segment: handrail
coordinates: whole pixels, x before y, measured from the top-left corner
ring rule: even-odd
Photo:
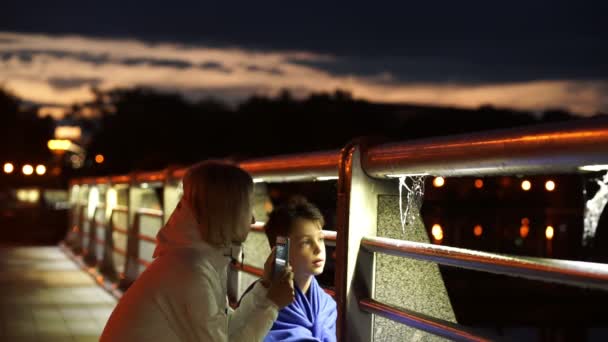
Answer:
[[[114,213],[119,212],[119,213],[128,214],[128,206],[117,205],[111,209],[110,217],[108,221],[110,230],[113,232],[115,231],[124,234],[124,235],[128,235],[128,231],[126,228],[118,227],[114,222]]]
[[[473,270],[521,277],[531,279],[597,289],[608,290],[608,264],[604,264],[576,261],[527,257],[511,256],[444,246],[408,241],[377,237],[364,237],[361,242],[362,247],[372,252],[377,252],[396,256],[426,261]]]
[[[256,222],[250,226],[251,231],[260,232],[262,232],[262,234],[265,230],[265,223],[263,222]]]
[[[331,241],[335,243],[337,235],[337,232],[335,231],[324,230],[322,231],[323,235],[323,238],[326,240]]]
[[[268,182],[279,182],[333,179],[337,176],[340,151],[338,150],[305,153],[275,156],[273,157],[252,159],[241,162],[239,166],[246,170],[257,180]],[[146,182],[164,182],[168,177],[175,178],[182,178],[188,168],[175,169],[133,173],[128,175],[117,175],[108,177],[111,184],[129,184],[133,181],[137,183]],[[81,178],[71,180],[70,185],[91,184],[95,183],[95,178]]]
[[[136,215],[142,216],[146,216],[151,217],[163,219],[164,218],[164,214],[162,210],[153,209],[145,208],[140,208],[136,210]],[[143,240],[147,242],[156,243],[156,238],[143,234],[139,233],[141,234],[137,234],[138,241],[139,240]],[[141,225],[141,221],[137,224]]]
[[[138,208],[136,211],[136,215],[146,216],[153,217],[161,218],[165,217],[162,215],[164,215],[162,210],[146,208]]]
[[[124,235],[127,235],[128,233],[127,229],[123,228],[113,225],[112,230],[120,233]]]
[[[262,277],[265,271],[261,268],[245,264],[238,262],[232,262],[231,265],[232,269],[242,271],[255,276]]]
[[[484,337],[478,335],[474,332],[460,325],[421,314],[413,311],[400,309],[396,307],[370,299],[364,299],[359,301],[361,309],[370,313],[404,324],[413,328],[431,333],[455,341],[461,341],[482,342],[495,340]]]
[[[135,174],[134,177],[135,181],[139,183],[150,182],[164,182],[167,177],[167,173],[166,170],[160,170],[162,171],[158,171],[140,172]]]
[[[141,234],[138,235],[138,240],[142,240],[148,242],[156,244],[156,238],[147,235]]]
[[[311,153],[284,155],[266,158],[262,158],[243,161],[239,165],[248,172],[255,178],[265,182],[281,182],[307,180],[315,180],[325,177],[336,177],[338,172],[339,150],[334,150],[330,151],[323,151]]]
[[[581,165],[608,164],[608,120],[601,118],[555,124],[547,124],[507,130],[496,130],[479,133],[384,144],[370,148],[362,157],[363,169],[371,176],[381,178],[391,175],[404,175],[423,174],[449,176],[494,175],[546,173],[548,169],[553,173],[562,173],[575,172]]]
[[[102,176],[94,179],[95,184],[101,185],[104,184],[108,184],[110,181],[110,177],[106,176]]]
[[[110,176],[110,182],[113,184],[130,184],[132,180],[132,176],[130,175],[117,175],[113,176]]]
[[[142,266],[147,267],[152,263],[150,262],[140,258],[137,258],[137,262]]]
[[[117,205],[111,210],[114,211],[124,213],[128,213],[128,207],[126,206]]]
[[[113,251],[126,257],[127,255],[126,249],[125,251],[124,249],[114,246],[113,249]]]

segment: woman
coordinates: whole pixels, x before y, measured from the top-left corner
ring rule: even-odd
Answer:
[[[247,236],[252,218],[251,206],[253,185],[251,177],[243,170],[235,166],[220,162],[202,162],[189,169],[183,179],[184,195],[166,224],[157,235],[157,247],[154,253],[155,259],[133,284],[121,299],[108,321],[100,341],[260,341],[267,333],[277,316],[277,310],[291,303],[294,297],[293,276],[289,268],[277,281],[256,285],[247,301],[232,313],[227,306],[227,271],[230,261],[238,252],[241,244]],[[266,263],[273,261],[273,252]]]

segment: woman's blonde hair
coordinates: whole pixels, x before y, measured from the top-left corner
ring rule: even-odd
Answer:
[[[251,198],[253,191],[253,184],[251,176],[238,166],[222,161],[205,161],[192,166],[183,177],[183,197],[191,206],[195,217],[198,222],[202,239],[211,245],[220,246],[229,246],[243,229],[242,224],[251,220]]]

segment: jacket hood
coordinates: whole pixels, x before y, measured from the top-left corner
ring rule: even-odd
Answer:
[[[196,220],[190,205],[187,201],[182,198],[171,215],[168,221],[159,231],[156,237],[157,242],[157,246],[154,252],[153,257],[155,258],[162,255],[171,249],[186,248],[204,249],[212,247],[202,240],[201,234]]]

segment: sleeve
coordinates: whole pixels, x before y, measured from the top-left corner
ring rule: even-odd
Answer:
[[[262,341],[271,328],[278,315],[278,307],[270,300],[266,297],[267,293],[266,288],[258,282],[249,293],[246,294],[241,300],[240,306],[234,311],[229,313],[228,322],[228,326],[229,340],[237,342]]]

